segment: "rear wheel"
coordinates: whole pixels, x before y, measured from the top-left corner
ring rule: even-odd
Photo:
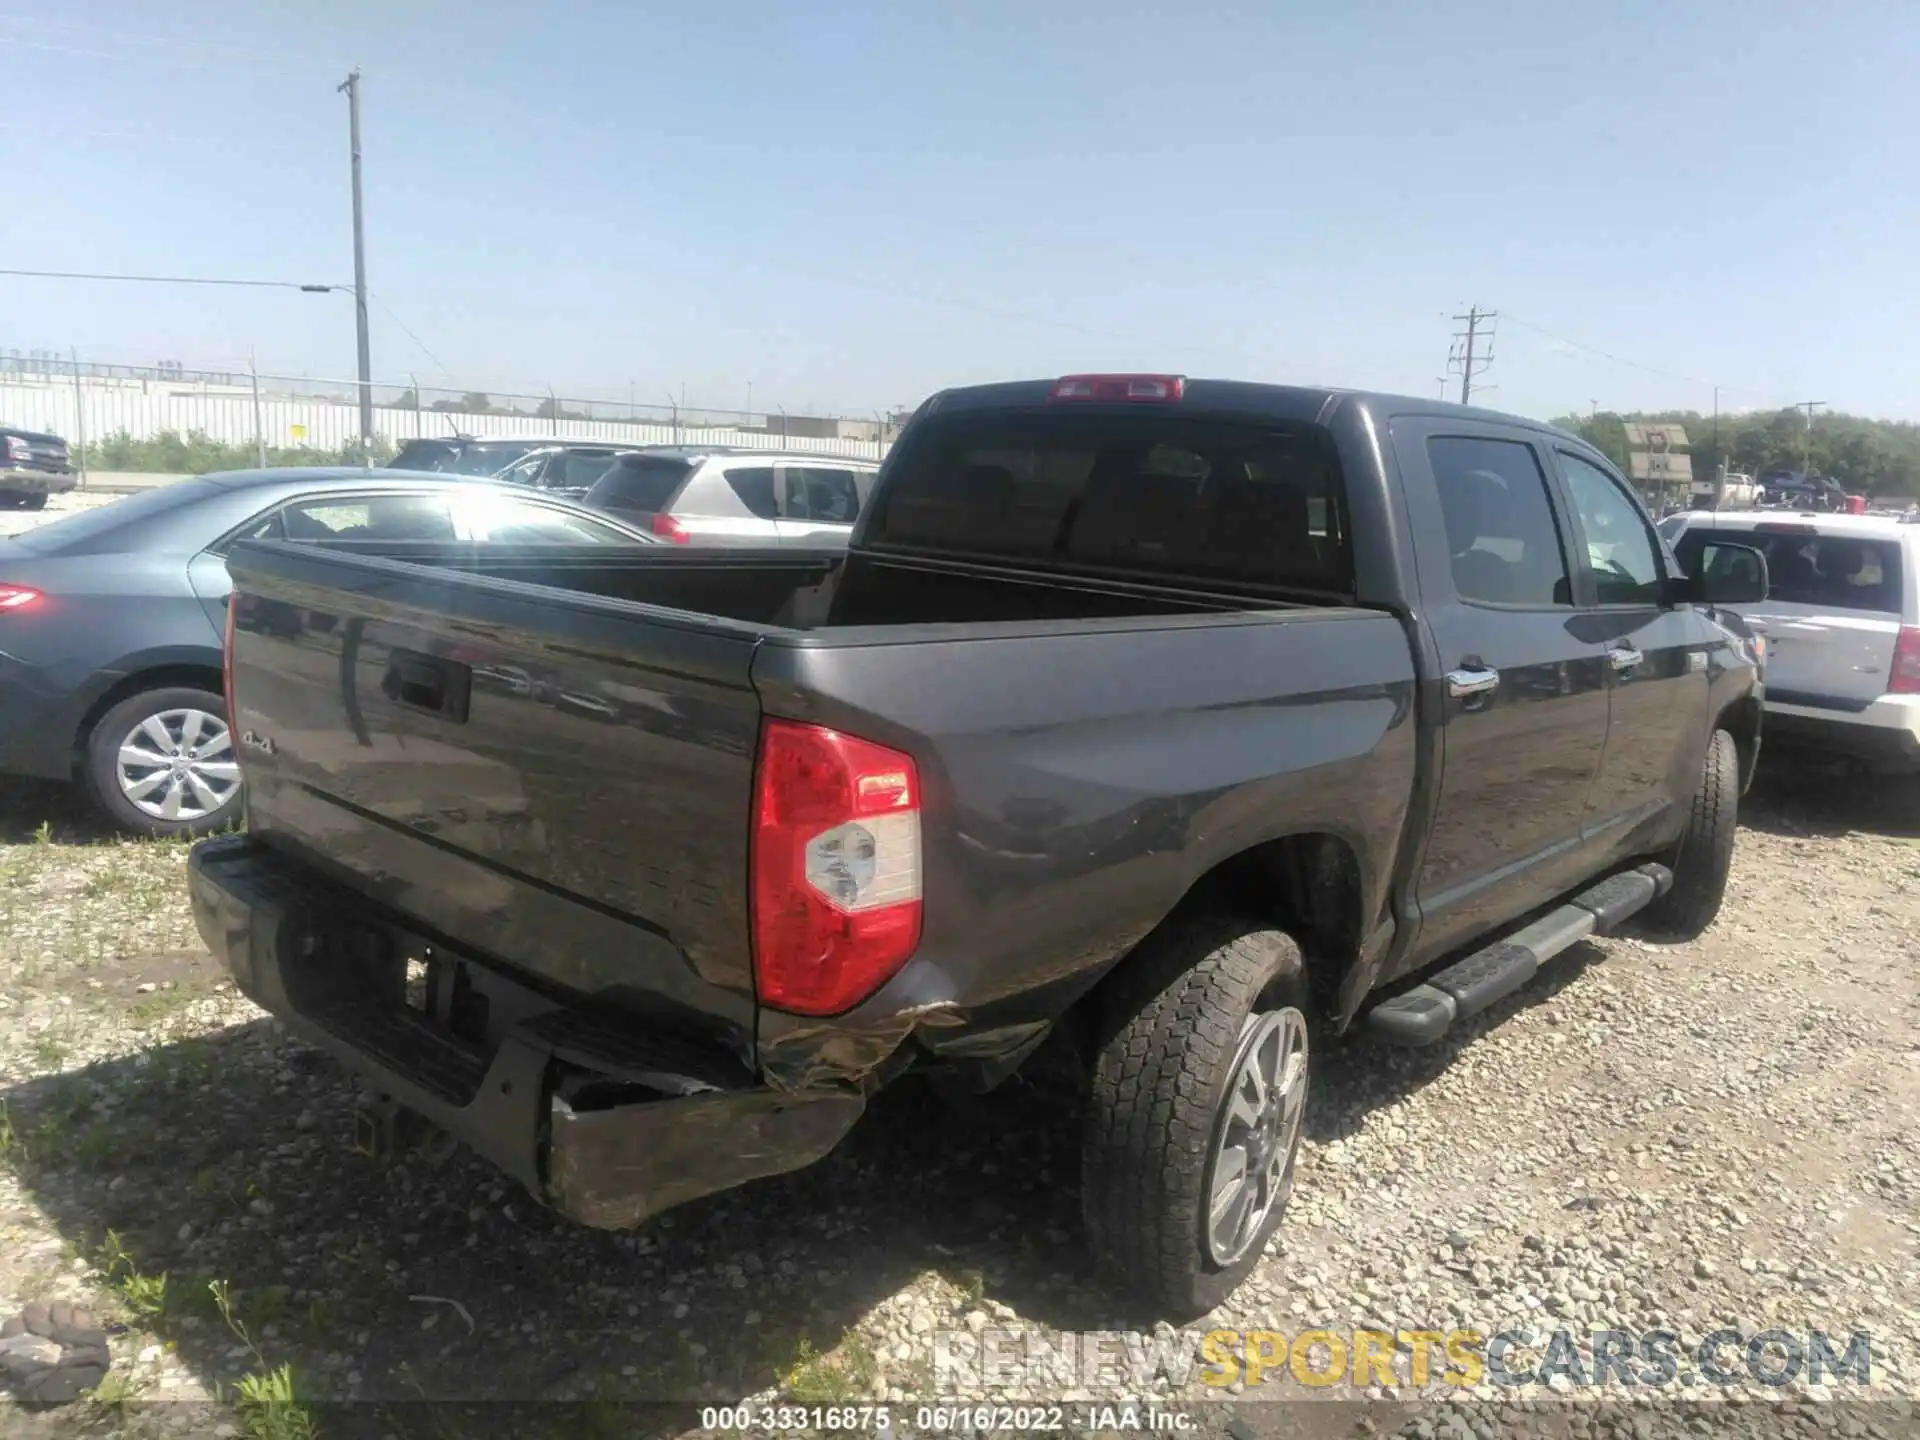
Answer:
[[[138,693],[117,704],[97,721],[87,741],[84,776],[97,805],[123,830],[155,837],[200,836],[227,828],[240,816],[241,782],[221,696],[191,687],[169,687]]]
[[[1306,1109],[1311,1055],[1304,964],[1292,939],[1255,921],[1215,916],[1173,923],[1142,943],[1114,995],[1095,1063],[1083,1145],[1083,1203],[1091,1245],[1104,1266],[1136,1297],[1170,1320],[1190,1320],[1220,1305],[1252,1271],[1285,1213]]]
[[[48,495],[42,492],[18,497],[18,507],[30,511],[40,511],[46,508],[48,501]]]
[[[1740,782],[1738,749],[1731,733],[1720,729],[1712,735],[1698,785],[1693,796],[1686,830],[1663,859],[1674,874],[1671,889],[1640,913],[1644,927],[1660,937],[1680,941],[1695,939],[1710,926],[1721,908],[1730,871],[1735,840]]]

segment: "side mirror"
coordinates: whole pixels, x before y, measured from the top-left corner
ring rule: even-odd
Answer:
[[[1718,606],[1754,604],[1764,601],[1769,593],[1769,575],[1764,553],[1752,546],[1714,539],[1704,543],[1694,564],[1695,573],[1677,581],[1678,598],[1685,602]]]

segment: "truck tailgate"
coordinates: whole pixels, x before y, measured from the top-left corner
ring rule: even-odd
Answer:
[[[356,555],[247,544],[228,560],[235,584],[233,706],[253,834],[439,933],[453,947],[634,1012],[692,1012],[750,1045],[753,1005],[744,901],[752,766],[761,712],[748,675],[759,631],[744,622],[660,610]]]

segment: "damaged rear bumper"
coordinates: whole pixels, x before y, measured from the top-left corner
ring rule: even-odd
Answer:
[[[408,931],[405,922],[248,835],[205,841],[191,853],[190,892],[199,933],[244,992],[302,1039],[331,1054],[379,1093],[459,1139],[519,1181],[534,1197],[581,1224],[608,1229],[629,1228],[673,1206],[759,1178],[802,1168],[829,1153],[865,1107],[862,1095],[835,1087],[782,1092],[756,1084],[753,1074],[724,1048],[651,1031],[580,996],[565,1003]]]

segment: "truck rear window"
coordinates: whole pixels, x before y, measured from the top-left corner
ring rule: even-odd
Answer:
[[[904,441],[867,543],[1006,559],[1043,559],[1078,569],[1209,578],[1319,593],[1346,593],[1350,574],[1343,493],[1332,444],[1320,430],[1152,413],[1108,413],[1013,412],[986,416],[962,414],[924,422]]]
[[[1689,528],[1674,545],[1676,557],[1690,574],[1698,564],[1705,544],[1716,538],[1755,546],[1765,555],[1768,567],[1769,599],[1783,603],[1900,615],[1903,580],[1901,546],[1895,541],[1860,537],[1771,531],[1765,529],[1721,531]]]

